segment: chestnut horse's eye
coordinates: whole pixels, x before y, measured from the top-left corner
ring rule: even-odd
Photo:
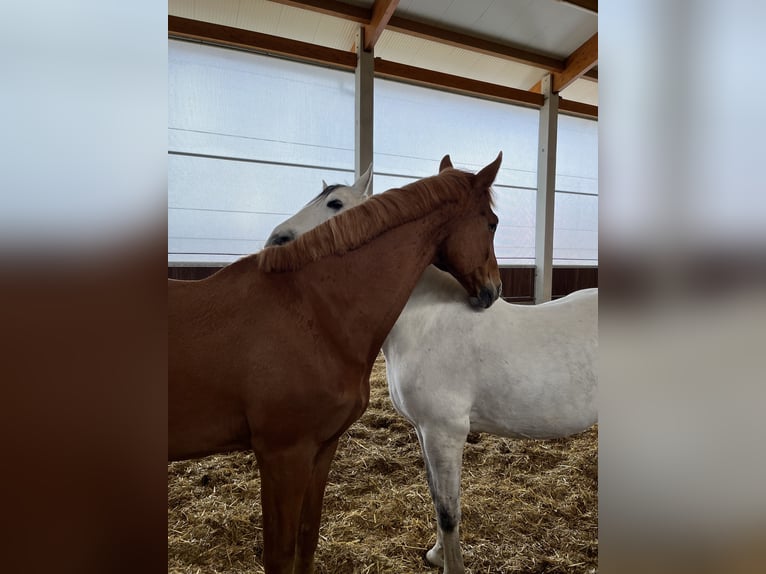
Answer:
[[[490,222],[489,227],[490,232],[495,233],[495,232],[497,228],[497,223],[491,223]]]
[[[341,200],[337,199],[333,199],[327,203],[327,207],[328,207],[336,211],[340,210],[343,206],[343,202]]]

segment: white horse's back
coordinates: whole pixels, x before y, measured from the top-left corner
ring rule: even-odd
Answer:
[[[460,286],[448,275],[431,268],[424,273],[421,281],[384,345],[392,400],[403,415],[416,422],[425,418],[450,416],[470,420],[470,429],[511,437],[518,436],[541,438],[565,436],[585,429],[596,422],[597,289],[582,290],[555,301],[535,306],[498,303],[485,311],[477,312],[458,299]]]

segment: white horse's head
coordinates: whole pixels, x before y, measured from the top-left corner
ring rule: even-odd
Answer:
[[[372,164],[368,169],[352,186],[336,185],[327,185],[323,180],[323,190],[296,214],[274,228],[265,244],[266,247],[287,243],[343,211],[361,203],[371,195]]]

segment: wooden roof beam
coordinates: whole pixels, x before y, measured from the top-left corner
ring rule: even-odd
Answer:
[[[373,47],[388,24],[396,9],[400,0],[375,0],[372,9],[372,15],[370,23],[364,26],[364,51],[372,51]]]
[[[598,119],[598,107],[590,104],[587,104],[571,100],[567,100],[563,98],[559,98],[559,113],[581,117],[588,119]]]
[[[385,29],[461,48],[543,69],[552,72],[562,72],[565,68],[565,63],[563,59],[542,55],[525,49],[484,39],[396,16],[391,16]],[[279,3],[314,11],[367,25],[371,24],[373,18],[372,11],[364,8],[347,4],[338,0],[271,0]]]
[[[560,59],[547,56],[509,45],[484,39],[458,32],[395,16],[389,22],[387,29],[393,31],[481,53],[487,55],[518,62],[527,65],[544,69],[550,72],[562,72],[565,68],[565,62]]]
[[[486,82],[420,68],[381,59],[375,57],[374,62],[375,75],[377,76],[464,94],[510,103],[539,108],[544,104],[544,98],[541,94]],[[559,113],[592,119],[598,119],[598,107],[570,100],[560,98],[559,105]]]
[[[372,10],[363,7],[349,4],[336,0],[270,0],[276,3],[318,12],[324,14],[353,21],[365,25],[370,24],[372,17]]]
[[[557,93],[561,91],[594,67],[598,62],[598,34],[596,33],[572,53],[567,59],[565,68],[562,72],[553,72],[553,80],[552,91]],[[536,83],[529,91],[541,93],[542,80]]]
[[[584,10],[594,13],[598,14],[598,0],[559,0],[564,3],[573,5],[578,7]]]
[[[523,90],[449,74],[407,65],[375,57],[374,64],[375,76],[405,81],[411,83],[444,89],[455,92],[477,96],[539,108],[544,102],[543,96]]]
[[[357,53],[344,51],[236,28],[173,16],[168,16],[168,36],[200,40],[219,45],[230,46],[272,54],[278,54],[302,60],[318,62],[340,68],[355,69],[357,60]],[[373,63],[376,76],[390,78],[476,96],[540,108],[545,100],[541,94],[401,64],[376,58]],[[559,112],[585,117],[598,118],[598,107],[561,99],[559,106]]]
[[[355,69],[357,61],[356,53],[326,47],[242,29],[225,26],[171,15],[168,19],[168,32],[171,37],[194,39],[205,41],[219,45],[234,47],[257,51],[269,54],[277,54],[313,62],[317,62],[345,69]]]

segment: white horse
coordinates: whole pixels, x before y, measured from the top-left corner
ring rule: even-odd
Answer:
[[[445,574],[461,574],[465,572],[459,540],[460,486],[463,447],[469,432],[484,432],[505,437],[544,438],[564,437],[587,429],[597,422],[596,396],[597,312],[597,289],[580,290],[558,300],[535,306],[499,303],[479,313],[465,304],[465,294],[456,279],[432,266],[427,268],[383,345],[390,397],[396,410],[414,426],[423,454],[437,521],[437,542],[425,555],[430,563],[444,567]],[[309,229],[279,227],[295,237]],[[453,167],[447,155],[439,170]],[[357,204],[365,199],[358,194]]]

